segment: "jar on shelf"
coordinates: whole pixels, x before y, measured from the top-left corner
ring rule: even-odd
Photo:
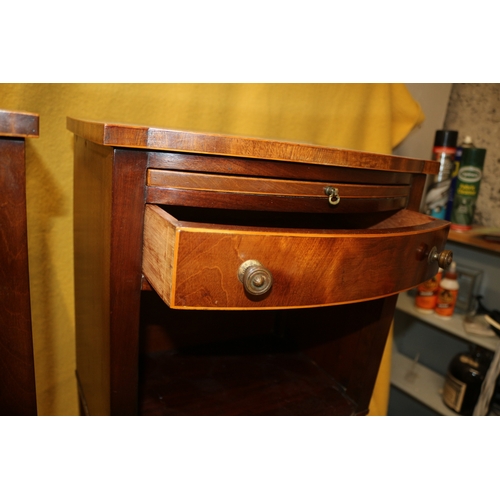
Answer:
[[[418,312],[425,314],[432,314],[437,304],[437,296],[442,275],[442,269],[440,268],[438,273],[430,279],[422,283],[416,288],[415,305]]]

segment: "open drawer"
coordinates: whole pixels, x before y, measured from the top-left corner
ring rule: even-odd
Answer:
[[[147,204],[145,214],[143,260],[143,275],[170,308],[201,309],[248,309],[313,307],[361,301],[391,295],[415,286],[436,274],[439,266],[430,256],[436,257],[443,250],[450,224],[416,212],[401,210],[365,228],[346,229],[290,228],[277,228],[203,223],[179,220],[159,206]]]

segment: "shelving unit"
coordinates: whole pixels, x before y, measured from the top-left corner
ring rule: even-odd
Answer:
[[[467,333],[463,325],[464,315],[456,312],[450,319],[445,320],[434,314],[422,314],[414,306],[414,297],[406,292],[399,295],[397,304],[394,328],[395,338],[392,360],[391,385],[421,405],[441,415],[457,415],[444,405],[441,398],[445,375],[448,363],[456,353],[466,349],[467,344],[475,344],[493,351],[497,348],[500,339],[496,336],[484,336]],[[485,240],[476,233],[462,233],[450,230],[447,247],[454,251],[454,258],[458,263],[483,269],[484,277],[480,291],[489,307],[498,309],[500,293],[500,244]]]
[[[500,243],[490,240],[485,238],[480,227],[476,226],[469,232],[463,232],[452,230],[450,230],[448,240],[455,242],[462,243],[468,246],[493,252],[500,253]]]
[[[463,325],[464,315],[456,312],[453,315],[450,319],[443,319],[435,314],[423,314],[418,312],[414,306],[414,298],[407,293],[403,293],[399,295],[397,303],[397,309],[415,317],[424,322],[448,333],[464,340],[469,343],[472,343],[494,351],[500,339],[494,335],[490,337],[472,334],[467,333]]]
[[[391,383],[400,390],[425,404],[433,410],[442,415],[456,416],[456,413],[446,407],[442,401],[441,394],[444,382],[444,377],[422,365],[394,350],[392,354],[392,362]]]

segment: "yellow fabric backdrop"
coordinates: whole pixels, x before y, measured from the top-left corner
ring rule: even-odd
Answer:
[[[27,140],[27,186],[32,308],[38,405],[40,415],[76,415],[78,410],[75,378],[72,220],[72,136],[66,129],[66,115],[81,118],[279,139],[384,153],[389,153],[423,118],[422,111],[403,84],[0,84],[0,109],[35,112],[40,114],[40,138]],[[370,411],[370,415],[385,415],[387,410],[390,367],[390,349],[386,348]]]

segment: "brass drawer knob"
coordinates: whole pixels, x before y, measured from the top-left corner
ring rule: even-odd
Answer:
[[[242,282],[246,292],[252,295],[262,295],[268,292],[271,288],[273,284],[273,278],[270,271],[260,264],[260,262],[255,260],[247,260],[238,268],[238,279]]]
[[[438,262],[439,267],[443,269],[448,268],[451,264],[453,260],[453,252],[450,250],[445,250],[438,252],[436,247],[433,247],[430,252],[428,257],[429,263]]]

